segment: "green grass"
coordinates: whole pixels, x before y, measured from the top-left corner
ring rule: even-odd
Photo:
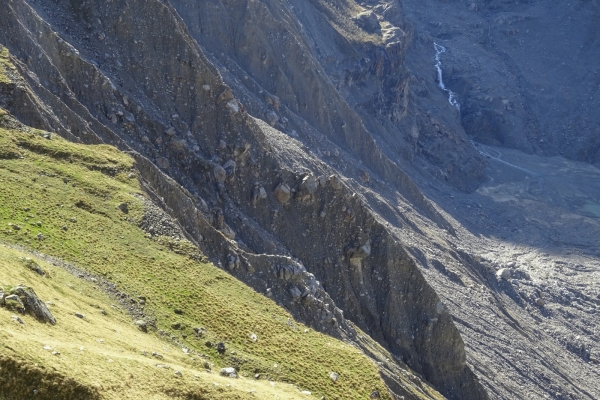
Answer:
[[[70,143],[55,135],[49,140],[42,137],[40,132],[0,129],[0,240],[8,244],[19,244],[31,249],[63,259],[115,283],[119,290],[134,297],[146,296],[145,313],[157,319],[157,328],[175,336],[188,347],[204,354],[217,366],[235,366],[246,379],[253,380],[256,373],[264,379],[293,384],[300,390],[310,390],[318,399],[323,395],[328,399],[352,399],[367,398],[374,389],[378,389],[384,398],[389,398],[374,364],[354,347],[309,329],[294,321],[288,313],[273,302],[209,263],[196,261],[204,259],[190,243],[163,237],[148,238],[138,226],[144,212],[144,205],[135,167],[132,158],[107,145],[89,146]],[[204,344],[208,341],[215,343],[223,340],[228,348],[224,356]],[[207,333],[198,340],[193,333],[193,327],[204,327]],[[4,282],[4,284],[27,283],[33,272],[29,271],[17,282]],[[129,204],[129,214],[124,214],[117,206],[125,201]],[[335,384],[328,376],[332,370],[341,376]],[[172,323],[181,323],[182,330],[171,330]],[[55,290],[69,295],[67,288],[57,286]],[[143,336],[164,338],[155,331]],[[256,342],[249,339],[252,332],[259,338]],[[174,314],[174,309],[181,309],[183,315]],[[59,328],[64,322],[63,318],[57,318]]]
[[[11,81],[7,75],[7,70],[12,69],[16,68],[12,64],[9,59],[9,54],[8,49],[0,45],[0,84],[7,84],[11,82]],[[2,113],[0,111],[0,119]]]
[[[206,371],[204,367],[205,359],[195,354],[186,354],[175,344],[166,342],[154,335],[141,333],[132,323],[130,317],[122,308],[113,306],[114,301],[90,282],[83,281],[46,261],[21,250],[0,245],[0,286],[6,287],[23,281],[35,288],[36,294],[46,303],[58,322],[56,326],[38,323],[31,315],[19,315],[23,325],[14,320],[12,311],[0,309],[0,399],[137,399],[246,399],[265,398],[298,399],[305,398],[297,388],[279,382],[273,386],[266,380],[243,379],[233,380]],[[43,277],[27,268],[27,263],[34,262],[49,274]],[[159,360],[151,356],[153,350],[164,356]],[[84,320],[74,316],[76,312],[85,314]],[[180,371],[182,375],[176,376],[174,371]]]

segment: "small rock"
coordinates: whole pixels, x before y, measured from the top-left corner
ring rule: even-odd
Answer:
[[[163,355],[162,355],[158,353],[153,351],[152,353],[151,353],[153,357],[160,359],[163,359],[164,358]]]
[[[499,270],[498,270],[496,274],[496,275],[498,279],[502,279],[508,281],[511,279],[511,270],[507,268],[503,268]]]
[[[445,306],[444,305],[441,301],[437,301],[439,302],[436,305],[436,312],[437,314],[441,314],[444,310]]]
[[[38,233],[36,237],[38,240],[42,240],[46,237],[41,233]]]
[[[226,350],[225,344],[222,342],[218,342],[216,346],[217,351],[221,354],[224,354]]]
[[[179,371],[175,371],[174,374],[178,376],[182,376],[182,373]]]
[[[170,167],[170,163],[168,159],[163,157],[159,157],[156,161],[158,166],[163,169],[167,169]]]
[[[231,176],[235,174],[236,166],[236,165],[235,161],[231,160],[228,160],[223,166],[224,170],[225,169],[227,176]]]
[[[233,100],[232,100],[227,103],[227,106],[235,113],[239,112],[239,106],[237,101]]]
[[[220,375],[223,376],[231,378],[237,378],[238,376],[236,371],[235,368],[229,367],[225,367],[227,368],[222,368],[220,371]]]
[[[70,222],[75,223],[77,222],[77,218],[75,217],[71,217],[70,220]]]
[[[174,313],[178,315],[182,315],[183,314],[183,310],[176,308],[175,310],[174,308]]]
[[[36,262],[29,258],[26,258],[26,264],[27,268],[28,268],[34,272],[42,276],[45,276],[46,274],[45,272]]]
[[[314,194],[317,190],[319,186],[319,182],[317,178],[313,175],[307,175],[303,180],[301,186],[302,184],[302,189],[306,190],[310,195]]]
[[[19,317],[15,315],[12,315],[11,318],[20,324],[24,325],[24,324],[23,320]]]
[[[374,390],[373,393],[372,391],[369,397],[371,399],[381,399],[380,394],[378,390]]]
[[[264,200],[267,198],[267,194],[265,189],[261,186],[262,187],[255,187],[254,191],[253,192],[253,205],[256,205],[259,201]]]
[[[541,298],[537,298],[536,301],[536,305],[540,307],[541,307],[545,306],[546,302],[546,301]]]
[[[177,330],[181,329],[181,323],[178,322],[176,323],[171,324],[171,328],[175,330]]]
[[[186,141],[183,139],[172,139],[170,143],[172,148],[177,151],[181,152],[185,150],[186,146]]]
[[[146,333],[148,332],[147,325],[146,321],[142,320],[137,320],[133,323],[143,332]]]
[[[74,315],[79,318],[82,319],[86,318],[85,317],[85,315],[81,313],[77,312],[75,312]]]
[[[226,170],[222,167],[220,166],[216,166],[213,171],[213,176],[214,174],[215,179],[219,184],[223,184],[226,180],[227,174]]]
[[[226,88],[221,94],[218,98],[217,102],[218,101],[226,101],[233,100],[234,98],[233,92],[230,88]]]
[[[301,297],[302,293],[298,287],[294,286],[288,291],[294,300],[298,299]]]
[[[280,203],[286,203],[290,200],[291,196],[291,192],[290,188],[286,185],[282,183],[280,183],[276,188],[274,192],[275,195],[277,199]]]
[[[266,121],[270,124],[269,125],[273,126],[279,121],[279,117],[274,111],[270,111],[266,113],[265,114]]]
[[[254,342],[256,342],[258,338],[256,334],[255,333],[251,333],[249,336],[249,339]]]
[[[331,175],[329,178],[329,182],[333,189],[336,190],[340,190],[342,186],[342,182],[341,181],[336,175]]]
[[[210,92],[211,88],[210,86],[205,84],[205,85],[202,86],[202,88],[203,90],[208,92],[209,90]]]
[[[176,132],[174,127],[171,127],[166,130],[165,131],[164,133],[169,136],[174,136]]]
[[[194,327],[193,330],[195,332],[196,336],[202,336],[204,334],[205,330],[203,327]]]
[[[334,382],[338,382],[337,381],[339,377],[339,374],[335,372],[330,372],[329,375],[330,379]]]
[[[127,214],[129,211],[128,207],[128,203],[125,202],[120,204],[116,207],[119,208],[123,213]]]

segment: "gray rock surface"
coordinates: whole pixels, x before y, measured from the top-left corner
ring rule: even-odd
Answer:
[[[23,313],[27,312],[37,318],[40,322],[49,323],[53,325],[56,325],[56,320],[43,301],[38,298],[33,289],[19,284],[18,286],[11,288],[8,295],[4,297],[4,306]]]

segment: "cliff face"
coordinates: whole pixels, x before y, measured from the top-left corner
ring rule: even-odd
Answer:
[[[570,159],[597,164],[600,160],[598,134],[600,121],[598,117],[600,74],[597,64],[598,28],[600,9],[597,2],[531,2],[475,1],[469,2],[413,1],[403,1],[406,12],[422,34],[429,35],[447,46],[449,51],[443,56],[447,83],[459,96],[461,105],[460,117],[465,130],[469,136],[483,143],[514,148],[530,153],[553,156],[560,155]]]

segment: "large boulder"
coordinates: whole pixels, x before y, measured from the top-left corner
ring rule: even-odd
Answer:
[[[289,187],[285,184],[281,183],[276,188],[274,192],[275,195],[277,199],[280,203],[286,203],[290,200],[291,196],[291,191]]]
[[[8,304],[8,298],[13,298],[13,295],[17,297],[23,306],[25,312],[27,312],[36,317],[40,322],[49,323],[55,326],[56,321],[44,302],[39,299],[33,289],[22,285],[19,285],[10,290],[10,295],[6,299]]]

